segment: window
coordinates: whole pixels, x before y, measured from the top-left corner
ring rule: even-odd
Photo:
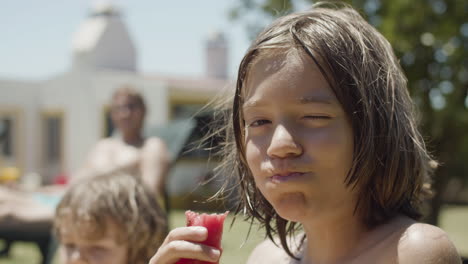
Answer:
[[[1,117],[0,120],[0,137],[1,155],[5,158],[11,158],[13,155],[13,143],[14,145],[12,132],[13,128],[13,121],[11,118],[7,117]]]
[[[183,119],[192,118],[195,114],[199,115],[200,114],[206,113],[208,111],[202,111],[204,104],[173,104],[172,106],[171,113],[172,119],[176,120],[179,119]]]
[[[103,137],[110,137],[113,135],[115,127],[114,126],[111,118],[110,107],[111,106],[105,106],[103,110]]]
[[[19,128],[19,122],[20,112],[16,109],[0,109],[0,167],[16,167],[22,170],[22,161],[20,141],[21,132]]]
[[[59,174],[63,172],[63,127],[64,126],[63,113],[59,112],[44,112],[42,116],[42,139],[43,145],[42,152],[44,181],[45,180],[49,182],[55,177]]]
[[[176,120],[187,119],[191,118],[195,120],[195,125],[183,147],[180,153],[180,158],[207,158],[212,154],[219,143],[219,139],[215,138],[208,142],[203,141],[204,138],[212,132],[213,118],[213,113],[211,109],[204,108],[205,104],[173,104],[171,109],[172,119]]]
[[[61,122],[62,122],[61,118],[55,117],[47,117],[45,120],[45,126],[46,132],[45,130],[46,139],[45,139],[47,143],[45,156],[47,157],[47,162],[55,162],[60,160],[61,154]]]

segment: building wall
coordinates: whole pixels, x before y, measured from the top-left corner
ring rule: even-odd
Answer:
[[[44,84],[42,89],[40,109],[43,111],[54,111],[63,112],[64,119],[63,134],[63,171],[69,172],[75,169],[77,164],[77,160],[87,151],[86,148],[92,141],[96,134],[95,129],[96,120],[95,115],[96,111],[93,102],[92,89],[90,76],[85,74],[72,73],[68,73],[52,79]]]
[[[6,166],[17,166],[24,172],[32,171],[37,165],[36,158],[38,144],[36,139],[38,127],[37,118],[37,114],[38,102],[37,98],[40,90],[40,83],[36,82],[27,82],[4,80],[0,80],[0,113],[12,116],[14,117],[16,122],[14,134],[14,148],[16,159],[16,164],[3,164]]]

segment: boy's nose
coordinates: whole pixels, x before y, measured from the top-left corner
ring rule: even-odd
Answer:
[[[88,264],[88,263],[79,250],[75,250],[69,257],[67,263],[68,264]]]
[[[302,154],[303,150],[301,145],[297,142],[297,138],[295,138],[294,134],[289,131],[286,127],[282,125],[278,125],[275,129],[269,145],[267,151],[267,155],[274,158],[284,158],[298,156]]]

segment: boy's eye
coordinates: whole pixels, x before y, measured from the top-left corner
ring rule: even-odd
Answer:
[[[74,244],[70,243],[65,243],[64,246],[67,254],[69,254],[73,252],[76,248],[76,246]]]
[[[101,247],[91,247],[89,250],[89,251],[90,256],[96,259],[102,258],[108,254],[109,250],[107,248]]]
[[[247,124],[247,127],[256,127],[261,126],[266,124],[271,123],[271,121],[262,119],[263,120],[256,120]]]
[[[74,244],[70,243],[66,243],[65,242],[64,247],[68,249],[69,248],[73,248],[76,246]]]
[[[329,119],[332,117],[321,115],[307,115],[302,118],[309,119]]]

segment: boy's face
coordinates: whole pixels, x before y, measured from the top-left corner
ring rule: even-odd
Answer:
[[[95,240],[90,240],[82,236],[88,232],[81,232],[87,230],[78,230],[68,229],[64,226],[60,231],[60,240],[61,244],[60,248],[61,258],[61,264],[128,264],[128,245],[124,243],[122,244],[118,243],[117,239],[119,232],[119,227],[110,221],[107,222],[107,231],[102,238]]]
[[[248,166],[252,173],[256,184],[263,195],[271,204],[279,215],[288,220],[302,223],[317,220],[330,220],[335,217],[352,215],[356,200],[356,193],[345,185],[344,181],[352,165],[353,155],[353,132],[348,118],[329,85],[311,59],[304,55],[292,54],[260,59],[250,70],[244,93],[243,117],[245,121],[245,153]]]

